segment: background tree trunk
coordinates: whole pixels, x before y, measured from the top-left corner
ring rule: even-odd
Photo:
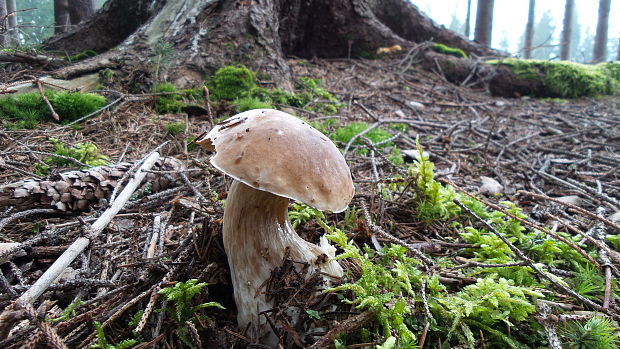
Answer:
[[[7,21],[6,14],[7,16],[6,1],[4,0],[0,0],[0,48],[5,48],[8,42],[7,37]]]
[[[599,0],[598,20],[595,39],[593,53],[593,57],[592,62],[597,63],[602,62],[606,60],[607,50],[608,26],[610,7],[611,0]]]
[[[69,12],[70,23],[73,25],[77,25],[81,22],[93,15],[95,11],[95,4],[94,0],[68,0]]]
[[[619,61],[620,61],[620,38],[619,36],[618,43],[617,53],[616,60]]]
[[[124,62],[120,66],[141,65],[146,77],[153,72],[151,58],[163,53],[162,44],[174,48],[167,51],[166,63],[159,69],[158,78],[182,86],[194,86],[203,82],[215,69],[233,62],[247,64],[252,70],[271,75],[274,85],[287,89],[292,87],[289,70],[284,56],[293,56],[306,58],[321,57],[337,58],[373,56],[377,48],[397,44],[407,47],[419,42],[433,40],[478,56],[503,56],[498,52],[470,41],[434,23],[407,0],[370,1],[366,0],[200,0],[189,3],[184,0],[140,0],[129,2],[122,0],[109,0],[104,7],[77,29],[53,38],[45,44],[45,48],[73,52],[91,49],[100,52],[115,49],[91,60]],[[98,69],[93,62],[90,72]]]
[[[469,39],[470,35],[471,19],[471,0],[467,0],[467,11],[465,27],[465,37]]]
[[[574,0],[566,0],[565,7],[565,11],[563,23],[563,29],[561,39],[561,45],[560,60],[570,60],[571,32],[572,34],[572,21],[574,6]]]
[[[528,18],[526,26],[525,37],[525,44],[523,49],[524,51],[524,58],[529,59],[531,58],[532,50],[532,46],[534,30],[535,14],[535,0],[530,0],[529,3]]]
[[[487,46],[491,47],[492,28],[493,14],[494,0],[478,0],[477,11],[476,23],[475,28],[475,40],[480,43]]]
[[[55,34],[64,33],[68,31],[70,22],[69,7],[68,0],[54,0],[54,13],[55,23],[54,32]]]
[[[7,40],[9,44],[18,45],[18,37],[17,18],[15,14],[16,8],[16,0],[6,0],[6,9],[8,17],[7,20]]]

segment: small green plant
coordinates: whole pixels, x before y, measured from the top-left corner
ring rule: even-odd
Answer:
[[[166,132],[167,133],[173,136],[180,134],[184,132],[185,132],[187,125],[183,122],[166,122],[164,127]]]
[[[94,324],[96,332],[96,343],[90,346],[94,349],[124,349],[131,348],[141,341],[137,339],[126,339],[116,344],[110,344],[106,337],[102,326],[99,322],[95,321]]]
[[[320,211],[305,204],[296,202],[292,204],[292,208],[289,212],[289,219],[293,228],[296,228],[306,223],[310,220],[316,218],[325,219],[324,214]]]
[[[347,238],[343,231],[326,225],[322,220],[318,220],[319,224],[326,230],[328,239],[336,244],[343,252],[335,258],[340,259],[351,258],[359,264],[362,270],[361,277],[354,282],[342,284],[327,290],[332,292],[352,291],[355,296],[344,301],[356,305],[357,309],[373,311],[380,326],[380,335],[388,339],[393,331],[398,334],[399,347],[411,347],[415,345],[416,337],[405,321],[407,315],[412,312],[411,304],[408,300],[415,296],[413,284],[421,282],[421,272],[416,269],[418,262],[406,256],[406,248],[396,245],[392,245],[379,251],[366,247],[363,252],[351,242]]]
[[[51,319],[48,320],[51,322],[55,322],[66,321],[70,319],[72,317],[76,315],[76,309],[81,305],[85,303],[82,301],[78,298],[78,299],[70,304],[64,309],[59,317]]]
[[[192,305],[192,299],[201,292],[206,283],[198,283],[198,279],[191,279],[186,282],[177,282],[175,285],[161,289],[159,293],[165,296],[167,301],[173,303],[174,309],[166,308],[165,310],[174,320],[177,325],[176,333],[180,340],[192,348],[192,343],[188,336],[189,331],[188,322],[195,322],[199,319],[209,319],[196,313],[200,310],[205,308],[214,307],[221,309],[225,309],[222,305],[216,302],[207,302],[196,305]]]
[[[468,58],[468,56],[464,51],[460,49],[447,46],[443,44],[437,43],[435,43],[432,47],[433,50],[437,52],[461,58]]]
[[[620,347],[620,339],[618,335],[619,328],[614,325],[611,320],[601,316],[596,315],[585,321],[576,321],[570,322],[559,330],[563,340],[562,347],[570,349],[614,349]]]
[[[154,58],[149,59],[153,65],[154,73],[156,81],[158,79],[159,73],[161,66],[165,65],[170,62],[173,51],[173,44],[160,40],[156,44],[154,48]]]
[[[404,160],[402,154],[392,141],[388,140],[393,136],[388,131],[380,127],[376,127],[362,136],[368,139],[379,149],[388,147],[392,147],[392,150],[388,156],[388,159],[396,166],[404,164]],[[332,140],[345,144],[349,142],[354,137],[370,127],[369,123],[361,122],[353,122],[343,126],[341,126],[335,129],[329,136]],[[362,137],[358,137],[353,143],[353,145],[363,145]],[[368,148],[361,148],[358,152],[358,154],[364,155],[368,154]]]
[[[184,105],[182,101],[182,97],[177,88],[173,84],[169,83],[160,83],[155,86],[153,90],[154,93],[171,93],[158,96],[156,99],[156,110],[158,114],[172,114],[181,112]]]
[[[73,146],[68,146],[64,143],[54,138],[49,138],[54,147],[53,153],[60,156],[73,158],[91,167],[107,165],[110,164],[109,158],[105,155],[101,154],[98,148],[95,144],[89,142],[83,143],[78,143]],[[72,166],[75,164],[67,159],[51,156],[44,159],[43,161],[46,165],[38,164],[35,165],[35,174],[42,176],[49,174],[50,166],[61,167]]]

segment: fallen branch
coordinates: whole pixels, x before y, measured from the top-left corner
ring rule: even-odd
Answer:
[[[147,174],[145,170],[151,169],[159,157],[159,153],[154,152],[147,157],[132,179],[128,183],[110,208],[103,212],[101,216],[87,229],[88,233],[86,237],[80,237],[52,264],[38,280],[11,305],[6,308],[0,316],[0,333],[7,333],[7,329],[11,327],[12,323],[8,323],[4,314],[11,312],[16,303],[25,304],[32,304],[72,262],[79,255],[88,247],[91,241],[99,235],[121,209],[143,180]]]
[[[334,348],[334,341],[338,335],[342,334],[351,333],[363,327],[372,320],[374,316],[372,312],[368,311],[364,312],[349,318],[341,322],[320,338],[311,346],[310,345],[309,349],[321,349]]]

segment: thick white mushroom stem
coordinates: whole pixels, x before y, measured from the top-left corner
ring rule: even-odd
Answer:
[[[264,292],[265,282],[274,268],[281,266],[286,248],[290,251],[289,257],[295,261],[310,263],[310,273],[318,269],[323,272],[338,277],[342,276],[342,268],[335,260],[328,258],[326,262],[317,265],[317,257],[322,255],[333,256],[333,252],[326,248],[309,243],[297,235],[291,226],[288,217],[288,209],[289,199],[268,192],[255,189],[241,182],[234,180],[229,192],[224,215],[223,232],[223,240],[229,263],[234,290],[234,296],[238,311],[238,322],[241,329],[251,323],[247,336],[267,344],[276,340],[263,315],[257,315],[263,311],[272,309],[274,305],[266,299]]]

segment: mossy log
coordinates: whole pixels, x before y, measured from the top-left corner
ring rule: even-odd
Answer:
[[[87,211],[101,199],[108,199],[123,176],[135,163],[128,162],[109,166],[103,166],[82,170],[65,172],[42,179],[29,179],[6,185],[0,187],[0,207],[12,206],[20,210],[39,208],[55,209],[62,212],[75,211]],[[145,182],[150,184],[152,192],[158,192],[175,185],[175,178],[149,173],[146,177]],[[160,158],[154,166],[153,170],[179,171],[185,166],[179,161],[173,158]]]
[[[510,58],[502,60],[485,61],[463,58],[437,52],[428,48],[424,53],[421,65],[426,69],[435,71],[454,84],[476,87],[488,87],[491,93],[496,96],[507,97],[517,97],[526,96],[558,98],[575,98],[600,95],[611,95],[617,93],[620,88],[620,63],[616,62],[603,63],[596,65],[587,65],[565,62],[555,62],[536,60],[523,60]]]

